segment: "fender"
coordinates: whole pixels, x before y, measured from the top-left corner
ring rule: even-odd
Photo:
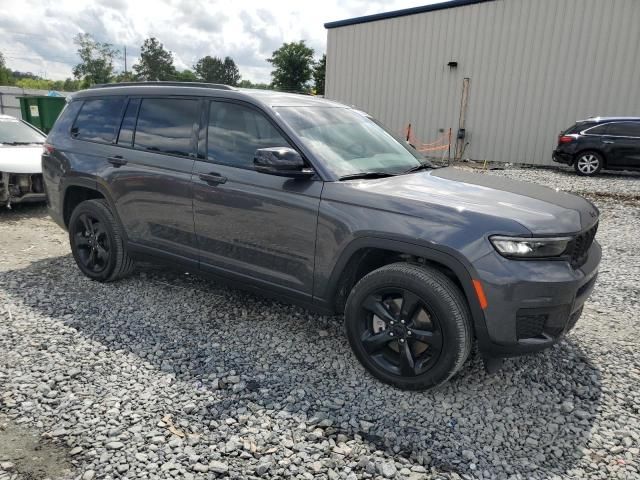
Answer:
[[[121,235],[128,244],[128,237],[117,211],[115,202],[108,189],[98,181],[95,177],[81,176],[76,176],[74,177],[63,177],[60,182],[61,202],[62,209],[64,209],[64,204],[67,194],[67,190],[71,187],[81,187],[93,190],[101,194],[107,202],[120,228]],[[64,213],[61,210],[60,215],[63,218]],[[66,225],[63,226],[66,230]]]
[[[315,297],[317,302],[329,305],[333,305],[335,301],[340,277],[349,260],[359,250],[366,248],[375,248],[389,250],[416,256],[443,265],[451,270],[459,280],[471,312],[475,331],[479,341],[483,343],[489,339],[486,327],[484,313],[475,292],[472,281],[477,275],[472,265],[458,252],[450,248],[413,239],[409,242],[405,239],[395,239],[387,237],[369,236],[361,236],[350,242],[341,253],[328,280],[328,295],[324,299]]]

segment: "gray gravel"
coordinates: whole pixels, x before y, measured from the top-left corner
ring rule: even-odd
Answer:
[[[28,477],[21,469],[25,459],[3,458],[4,433],[17,426],[37,434],[45,445],[54,445],[72,468],[65,478],[81,479],[250,478],[350,479],[361,478],[597,478],[640,478],[640,366],[638,317],[640,257],[636,250],[640,228],[640,178],[619,176],[584,179],[558,171],[509,170],[491,173],[530,180],[587,194],[604,214],[598,236],[605,252],[600,278],[581,321],[567,339],[544,354],[508,360],[497,375],[487,376],[476,354],[450,383],[434,393],[399,392],[370,378],[354,359],[342,332],[341,319],[322,316],[215,284],[205,279],[156,267],[143,267],[130,279],[106,286],[82,277],[70,257],[64,232],[48,220],[42,207],[0,213],[0,480]]]

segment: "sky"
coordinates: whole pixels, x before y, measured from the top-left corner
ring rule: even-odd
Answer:
[[[270,82],[271,65],[265,60],[283,43],[305,39],[319,58],[326,50],[326,35],[325,22],[439,2],[435,0],[323,0],[312,2],[297,0],[271,0],[270,2],[251,0],[0,0],[0,51],[4,54],[7,66],[13,70],[27,71],[54,80],[72,77],[71,69],[78,61],[73,38],[78,33],[90,33],[97,41],[111,43],[122,51],[126,45],[128,71],[136,60],[145,37],[156,36],[174,55],[174,63],[178,69],[191,69],[198,59],[207,55],[222,57],[231,56],[238,65],[243,78],[256,82]],[[123,57],[115,62],[116,71],[124,71]]]

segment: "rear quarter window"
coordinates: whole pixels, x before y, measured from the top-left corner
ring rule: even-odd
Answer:
[[[121,120],[125,103],[125,97],[110,97],[94,99],[85,99],[72,128],[72,136],[75,138],[103,143],[113,143]]]
[[[588,129],[587,134],[594,135],[604,135],[608,134],[609,124],[603,124],[601,125],[597,125],[593,127]]]
[[[82,105],[82,101],[73,101],[67,104],[66,104],[63,110],[55,122],[53,127],[49,134],[49,139],[53,139],[58,136],[63,135],[68,135],[80,108]]]
[[[598,124],[591,122],[578,122],[563,132],[562,133],[563,135],[576,134],[581,132]]]

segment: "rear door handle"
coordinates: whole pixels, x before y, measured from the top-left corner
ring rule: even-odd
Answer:
[[[203,173],[199,174],[199,178],[204,181],[210,184],[224,184],[227,180],[227,178],[217,173],[213,172],[209,173]]]
[[[615,142],[611,140],[603,140],[602,142],[606,144],[612,144]]]
[[[127,164],[127,160],[126,160],[121,156],[117,155],[115,156],[109,157],[108,156],[107,161],[117,168]]]

